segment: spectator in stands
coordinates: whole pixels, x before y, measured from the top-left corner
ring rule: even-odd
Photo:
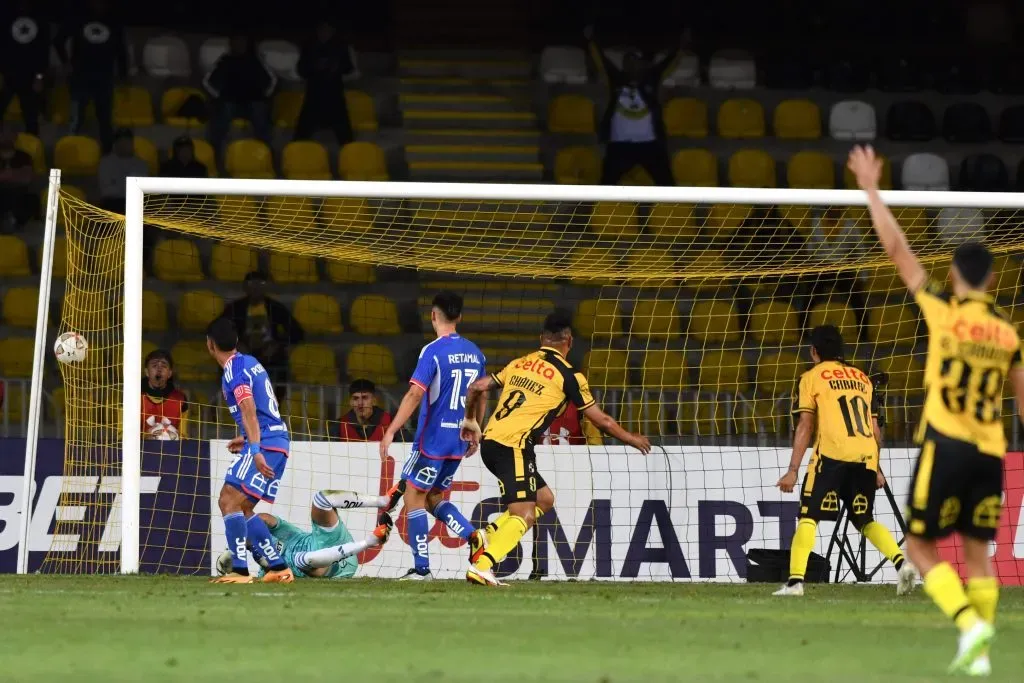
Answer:
[[[34,7],[32,0],[18,0],[11,8],[3,10],[0,26],[3,32],[0,36],[0,72],[3,76],[3,88],[0,92],[0,120],[2,120],[14,97],[18,97],[22,111],[26,132],[39,136],[39,119],[42,109],[45,78],[49,68],[49,52],[52,40],[49,21]]]
[[[202,178],[209,177],[209,169],[201,162],[195,159],[194,144],[190,136],[184,135],[174,140],[171,157],[162,163],[159,170],[160,177],[175,177]]]
[[[679,54],[679,50],[653,63],[646,60],[641,52],[630,51],[624,56],[621,70],[608,58],[593,39],[593,27],[587,27],[584,32],[591,56],[609,89],[609,100],[600,123],[599,138],[606,145],[601,184],[615,184],[635,166],[642,166],[651,176],[656,186],[669,186],[674,184],[666,143],[666,133],[659,93],[663,79],[672,72]]]
[[[68,73],[71,98],[71,132],[77,134],[81,131],[90,101],[94,104],[99,126],[100,140],[104,151],[109,151],[113,143],[113,127],[112,123],[115,75],[123,78],[127,75],[129,63],[128,49],[123,25],[108,0],[90,0],[84,10],[71,12],[69,19],[63,24],[54,41],[59,58]],[[67,47],[70,40],[70,53]]]
[[[330,21],[324,20],[317,26],[315,38],[303,46],[297,67],[299,75],[307,81],[303,105],[296,125],[295,139],[309,139],[317,129],[331,128],[335,133],[339,146],[352,141],[352,131],[345,97],[343,77],[353,69],[347,45]]]
[[[245,352],[257,357],[267,370],[276,386],[287,380],[288,347],[301,342],[304,337],[304,331],[285,305],[276,300],[266,296],[267,276],[261,272],[251,272],[246,275],[244,282],[246,296],[229,303],[220,317],[231,318],[239,332],[240,348]]]
[[[126,128],[117,129],[114,138],[113,150],[101,158],[98,168],[98,178],[101,197],[99,205],[106,210],[122,214],[125,209],[126,178],[131,177],[142,177],[148,175],[148,166],[146,162],[135,155],[133,132]]]
[[[350,411],[340,418],[340,439],[344,441],[379,442],[383,437],[385,431],[391,423],[391,417],[387,412],[376,406],[376,388],[374,383],[367,379],[357,379],[350,384]]]
[[[575,405],[570,402],[561,416],[557,417],[543,434],[543,444],[548,445],[603,445],[603,438],[601,432],[588,421],[585,417],[581,417]]]
[[[154,440],[176,440],[188,438],[187,430],[188,422],[188,402],[186,394],[175,386],[174,379],[173,360],[170,353],[163,349],[156,349],[148,354],[145,360],[144,375],[142,382],[141,427],[144,438]]]
[[[203,78],[203,85],[213,98],[208,137],[219,156],[234,118],[238,117],[247,118],[252,124],[255,135],[269,146],[271,142],[270,98],[277,84],[276,76],[265,65],[248,37],[241,35],[231,36],[228,52],[221,56],[210,72]]]
[[[33,217],[38,214],[38,197],[32,192],[31,185],[35,176],[31,157],[25,152],[15,147],[16,135],[12,130],[6,128],[0,131],[0,232],[13,232]]]

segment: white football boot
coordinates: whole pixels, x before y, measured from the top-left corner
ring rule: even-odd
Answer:
[[[773,596],[804,596],[804,582],[799,582],[792,585],[784,585],[778,590],[773,593]]]

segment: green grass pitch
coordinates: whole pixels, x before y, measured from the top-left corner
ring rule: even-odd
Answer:
[[[612,683],[631,681],[738,681],[921,682],[942,680],[955,648],[955,631],[920,592],[898,600],[891,586],[812,586],[804,599],[773,598],[767,585],[556,583],[517,583],[507,589],[485,589],[457,582],[407,583],[374,580],[300,581],[290,586],[220,586],[195,577],[6,577],[0,587],[3,636],[0,640],[0,681],[352,681],[497,682],[550,681]],[[999,637],[993,650],[994,681],[1019,681],[1024,667],[1024,589],[1005,589],[1001,605]]]

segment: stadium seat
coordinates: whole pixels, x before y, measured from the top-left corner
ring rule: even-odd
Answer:
[[[916,153],[907,156],[904,160],[901,171],[901,184],[903,190],[950,190],[950,178],[948,165],[942,157],[931,153]]]
[[[688,365],[684,351],[675,350],[649,350],[644,354],[641,369],[641,388],[646,389],[681,389],[689,386]]]
[[[734,308],[730,302],[717,299],[700,299],[695,301],[689,315],[688,335],[702,343],[711,342],[729,342],[738,340],[740,333],[739,321]]]
[[[639,299],[635,303],[632,313],[631,320],[630,334],[634,337],[676,337],[681,336],[681,327],[679,314],[676,300],[650,299]]]
[[[272,111],[271,116],[273,124],[278,127],[293,129],[296,125],[304,102],[304,92],[296,90],[282,90],[275,93],[272,103]]]
[[[737,50],[721,50],[714,53],[711,57],[708,70],[708,77],[710,85],[714,88],[725,89],[753,89],[756,85],[756,66],[752,56],[745,52]]]
[[[924,241],[932,236],[934,221],[931,215],[924,209],[913,207],[894,207],[892,210],[894,215],[899,222],[912,244],[920,240]]]
[[[606,247],[592,244],[584,244],[572,248],[569,257],[568,273],[572,273],[573,281],[590,285],[595,284],[606,284],[617,282],[622,276],[620,272],[624,264],[625,254],[621,249],[611,250]]]
[[[747,365],[742,355],[735,351],[716,351],[703,351],[698,370],[698,388],[700,392],[732,394],[746,391],[750,385]]]
[[[830,111],[829,124],[830,134],[833,139],[842,140],[870,141],[875,139],[877,134],[877,119],[875,110],[871,104],[857,100],[846,100],[834,104]]]
[[[148,90],[138,86],[119,86],[114,90],[113,121],[115,126],[132,128],[154,125],[155,119],[152,98]]]
[[[577,85],[584,85],[587,81],[587,72],[586,56],[582,48],[571,46],[549,46],[544,48],[541,54],[539,69],[544,81],[549,84],[562,83]]]
[[[936,64],[930,65],[932,87],[939,92],[948,95],[975,95],[981,90],[982,76],[976,64],[971,57],[963,58],[955,56]]]
[[[142,60],[144,69],[148,75],[157,78],[188,78],[191,74],[189,49],[185,41],[176,36],[164,35],[149,38],[143,48]]]
[[[828,324],[834,325],[839,328],[844,339],[850,343],[858,338],[856,318],[852,309],[844,303],[836,301],[826,301],[815,304],[808,312],[806,327],[809,330],[821,325]]]
[[[205,139],[192,137],[191,140],[193,145],[194,155],[195,159],[201,163],[207,168],[210,177],[217,177],[217,167],[212,146]],[[167,157],[173,156],[173,148],[167,150]]]
[[[376,144],[368,142],[350,142],[342,147],[339,153],[338,164],[338,170],[341,180],[385,181],[389,179],[386,160],[383,150]]]
[[[713,187],[718,186],[718,161],[714,154],[705,149],[682,149],[675,153],[672,163],[673,173],[676,184],[680,186],[705,187]]]
[[[1006,191],[1010,190],[1009,172],[1002,160],[994,154],[982,153],[968,156],[963,159],[960,166],[958,184],[958,189],[962,191],[979,191],[983,192]]]
[[[584,339],[600,337],[619,336],[623,334],[622,315],[618,301],[610,299],[586,299],[578,303],[574,316],[573,325],[574,332]]]
[[[350,314],[351,325],[356,333],[368,335],[396,335],[401,333],[401,328],[399,322],[398,309],[394,301],[384,295],[366,294],[356,297],[352,304]]]
[[[595,133],[594,103],[584,95],[572,94],[561,94],[550,101],[548,115],[548,129],[551,133],[564,134],[584,134],[591,135]]]
[[[327,274],[328,278],[331,282],[343,284],[370,284],[376,281],[376,272],[373,266],[362,264],[332,260],[327,260]]]
[[[73,176],[92,176],[96,174],[101,154],[99,142],[91,137],[76,135],[68,135],[58,139],[54,151],[54,165],[65,174]]]
[[[871,73],[864,61],[847,58],[840,58],[828,64],[824,80],[827,88],[836,92],[851,93],[863,92],[869,85],[871,81]]]
[[[886,134],[889,139],[896,141],[915,141],[924,142],[929,141],[936,136],[936,123],[934,115],[927,105],[919,101],[905,101],[892,104],[887,111],[886,120]]]
[[[692,204],[656,204],[651,207],[647,223],[647,231],[659,238],[665,238],[673,241],[680,238],[696,238],[700,233],[699,219],[696,214],[696,206]]]
[[[293,43],[283,40],[263,40],[258,45],[258,51],[265,65],[280,79],[287,81],[298,82],[300,78],[297,72],[297,68],[300,54],[299,47]]]
[[[749,316],[749,326],[748,333],[752,341],[759,346],[773,346],[781,344],[798,343],[801,335],[799,324],[799,318],[797,312],[785,301],[777,299],[758,303],[752,307]]]
[[[289,357],[289,368],[292,381],[302,384],[330,385],[336,383],[338,374],[336,358],[334,349],[328,345],[313,343],[301,343],[292,348]]]
[[[773,114],[773,129],[776,137],[782,139],[814,140],[821,137],[821,112],[819,108],[814,102],[804,99],[790,99],[781,101],[776,107]]]
[[[199,52],[199,60],[203,75],[212,70],[221,56],[228,52],[229,46],[229,42],[227,38],[223,37],[209,37],[200,45]]]
[[[205,341],[179,341],[170,350],[175,362],[175,379],[185,383],[192,382],[204,384],[208,384],[214,381],[219,381],[221,373],[216,364],[212,362]]]
[[[144,137],[136,135],[133,141],[134,155],[146,162],[150,176],[156,176],[159,171],[159,155],[156,147],[153,142]]]
[[[793,155],[787,162],[787,185],[791,188],[820,189],[835,189],[835,170],[832,158],[822,152],[810,151],[801,151]]]
[[[156,292],[151,290],[143,290],[142,295],[142,330],[145,332],[165,332],[169,329],[167,305],[163,296]],[[212,319],[206,321],[208,324]]]
[[[762,105],[754,99],[729,99],[722,103],[717,114],[717,126],[719,137],[733,139],[762,138],[765,134],[765,117]]]
[[[881,265],[861,272],[861,276],[864,282],[866,291],[872,294],[885,295],[890,293],[904,291],[905,287],[896,271],[894,266],[888,265]]]
[[[285,178],[292,179],[328,180],[332,178],[326,149],[320,143],[313,141],[294,141],[285,145],[282,154],[282,168]]]
[[[629,202],[597,202],[594,206],[588,222],[588,227],[590,231],[604,238],[613,237],[621,235],[636,235],[639,231],[639,219],[637,215],[637,205]]]
[[[320,435],[322,431],[324,409],[321,398],[317,393],[300,391],[290,392],[284,400],[281,410],[282,414],[287,417],[289,430],[293,440],[297,435]]]
[[[34,172],[39,175],[45,174],[47,170],[45,151],[42,141],[37,137],[28,133],[23,132],[19,132],[15,139],[15,148],[24,152],[32,158],[32,163]]]
[[[153,267],[154,275],[159,279],[170,282],[195,282],[203,280],[204,276],[199,249],[195,243],[186,239],[164,239],[156,245],[153,255]]]
[[[264,228],[265,220],[259,211],[263,201],[249,195],[221,195],[204,199],[204,203],[212,201],[216,203],[217,218],[224,224],[230,224],[236,229],[243,227],[247,229]],[[208,211],[208,204],[204,208]]]
[[[935,222],[935,230],[938,237],[951,246],[967,240],[982,239],[985,227],[985,219],[981,209],[957,208],[943,208],[938,212]]]
[[[943,137],[949,142],[956,143],[969,143],[978,144],[990,141],[993,136],[992,124],[987,112],[983,106],[975,102],[962,102],[948,106],[943,114],[942,133]]]
[[[31,378],[34,352],[34,343],[31,338],[23,337],[7,337],[0,340],[0,376],[8,378]]]
[[[701,73],[699,59],[695,53],[685,50],[681,50],[676,54],[672,70],[663,77],[662,82],[666,88],[695,88],[701,86]]]
[[[887,190],[893,189],[892,174],[892,165],[888,158],[883,155],[879,155],[882,161],[882,176],[879,183],[880,189]],[[843,162],[843,168],[844,186],[848,189],[858,189],[855,178],[850,170],[846,166]]]
[[[994,257],[993,270],[995,277],[991,290],[999,297],[1013,301],[1016,310],[1024,311],[1024,305],[1016,304],[1016,299],[1021,290],[1022,272],[1022,263],[1009,254],[999,254]]]
[[[352,380],[362,378],[369,379],[379,386],[386,386],[398,384],[398,377],[395,367],[395,361],[391,351],[387,347],[375,344],[357,344],[351,348],[346,357],[346,365],[347,379]]]
[[[362,91],[346,89],[345,94],[346,102],[352,128],[356,132],[377,132],[379,126],[374,99],[368,94]]]
[[[269,179],[275,177],[271,150],[264,142],[254,139],[239,139],[229,143],[226,150],[225,161],[225,169],[228,175],[235,178]]]
[[[201,128],[206,124],[198,118],[181,116],[179,113],[183,104],[192,97],[197,97],[205,104],[207,98],[204,92],[196,88],[188,87],[172,87],[165,91],[161,97],[160,111],[163,122],[171,126],[195,128]]]
[[[315,212],[310,198],[305,197],[277,196],[268,198],[265,202],[264,209],[268,225],[275,230],[292,233],[299,233],[308,230],[310,226],[315,224]]]
[[[7,290],[3,297],[3,320],[6,325],[25,328],[34,328],[36,320],[38,301],[38,287],[12,287]]]
[[[998,137],[1004,142],[1017,144],[1024,143],[1024,105],[1016,105],[1004,109],[1000,115],[998,130]]]
[[[685,97],[676,97],[669,101],[665,107],[663,113],[667,134],[672,137],[704,138],[708,136],[709,128],[707,103],[697,98]]]
[[[319,276],[315,258],[307,256],[293,255],[275,251],[270,253],[269,264],[269,274],[272,281],[279,284],[311,284],[319,281]]]
[[[753,210],[752,204],[714,204],[709,208],[705,225],[707,230],[714,235],[718,236],[734,232],[742,227],[744,222],[749,218]]]
[[[563,184],[580,184],[591,185],[598,184],[601,174],[601,163],[593,149],[589,147],[576,146],[559,149],[555,156],[554,175],[556,183]]]
[[[223,282],[242,282],[247,273],[258,270],[258,256],[255,250],[245,247],[218,242],[212,246],[210,264],[210,275],[216,280]]]
[[[0,277],[19,277],[28,276],[31,272],[27,245],[22,238],[14,235],[0,235]]]
[[[810,367],[809,361],[804,361],[796,354],[789,352],[782,352],[776,355],[763,354],[759,357],[756,367],[757,391],[774,396],[784,394],[796,395],[799,376]]]
[[[767,152],[757,149],[744,149],[736,152],[729,158],[728,177],[730,185],[737,187],[763,188],[776,186],[776,172],[775,161]]]
[[[897,303],[889,303],[879,307],[872,307],[869,311],[870,328],[875,342],[886,343],[892,343],[913,346],[919,339],[919,325],[920,319],[917,311],[914,306]]]
[[[625,351],[614,349],[593,348],[584,355],[583,368],[591,388],[614,389],[620,389],[631,385],[628,376],[629,366],[628,355]]]
[[[204,332],[209,323],[221,316],[225,308],[224,298],[212,291],[206,290],[194,290],[183,293],[178,308],[177,319],[178,327],[184,331]]]
[[[889,377],[888,390],[898,394],[921,391],[924,383],[924,369],[922,364],[916,360],[914,356],[909,354],[883,354],[872,362],[872,372],[887,372]]]
[[[330,334],[341,334],[344,330],[341,319],[341,312],[339,304],[336,298],[327,294],[306,293],[298,297],[293,306],[292,314],[307,334],[319,335]]]

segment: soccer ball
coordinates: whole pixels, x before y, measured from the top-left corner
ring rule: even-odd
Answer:
[[[75,332],[65,332],[59,336],[54,346],[54,352],[58,361],[65,364],[73,364],[83,362],[87,356],[88,344],[85,337]]]

